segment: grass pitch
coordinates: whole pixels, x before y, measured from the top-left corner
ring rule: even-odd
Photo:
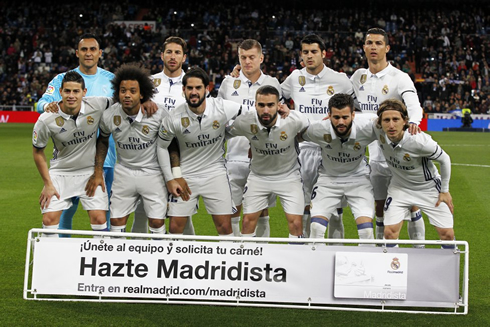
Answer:
[[[490,248],[488,238],[490,211],[490,198],[488,188],[490,184],[490,135],[485,133],[441,132],[431,133],[452,159],[452,176],[450,189],[455,205],[455,231],[457,239],[469,241],[470,247],[470,269],[469,314],[465,316],[333,311],[320,311],[301,309],[256,308],[184,305],[63,302],[27,301],[22,298],[27,233],[29,229],[42,227],[38,201],[39,194],[42,188],[42,181],[33,163],[31,138],[33,124],[0,124],[0,163],[3,168],[0,177],[0,208],[2,227],[0,266],[0,326],[236,326],[322,326],[326,325],[357,326],[395,325],[400,326],[490,326],[488,286],[488,255]],[[287,237],[287,228],[284,216],[279,207],[270,211],[272,236]],[[199,215],[195,216],[194,223],[199,234],[216,235],[211,219],[201,207]],[[78,229],[89,229],[88,219],[84,210],[78,210],[73,226]],[[347,212],[344,219],[347,238],[358,238],[352,217]],[[437,239],[436,233],[426,220],[427,230],[427,239]],[[57,278],[54,270],[52,278]]]

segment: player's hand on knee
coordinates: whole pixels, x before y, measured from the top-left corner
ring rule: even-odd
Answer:
[[[53,196],[56,196],[60,200],[60,196],[54,186],[50,185],[51,186],[44,186],[42,191],[40,195],[39,202],[42,209],[47,209]]]
[[[86,194],[87,196],[92,197],[95,195],[96,190],[98,186],[101,186],[103,191],[105,192],[105,185],[104,180],[102,175],[94,173],[89,179],[87,183],[85,188]]]
[[[452,198],[449,192],[440,192],[439,195],[438,202],[436,203],[436,207],[438,207],[441,202],[442,202],[446,203],[452,213],[454,213],[454,207],[453,203]]]

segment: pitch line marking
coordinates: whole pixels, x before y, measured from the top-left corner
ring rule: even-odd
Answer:
[[[475,167],[490,168],[490,165],[486,165],[470,164],[466,164],[456,163],[452,163],[453,166],[462,166]]]

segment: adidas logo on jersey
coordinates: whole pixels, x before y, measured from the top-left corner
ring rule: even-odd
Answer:
[[[238,92],[236,91],[234,91],[231,96],[239,96]]]
[[[66,132],[66,129],[62,128],[61,129],[59,133],[61,133],[59,134]]]
[[[258,140],[257,136],[254,135],[252,138],[252,140]]]
[[[326,148],[328,149],[332,149],[332,148],[329,143],[328,145],[327,143]]]
[[[364,87],[362,85],[359,89],[359,91],[364,91]]]
[[[300,88],[299,92],[305,92],[305,90],[302,86],[301,89]]]
[[[185,129],[183,133],[184,134],[190,134],[190,131],[187,129]]]
[[[115,131],[116,132],[121,132],[121,131],[118,126]]]

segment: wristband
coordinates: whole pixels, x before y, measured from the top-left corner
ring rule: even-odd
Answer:
[[[180,167],[173,167],[172,170],[172,174],[174,178],[182,178],[182,174],[181,169]]]

